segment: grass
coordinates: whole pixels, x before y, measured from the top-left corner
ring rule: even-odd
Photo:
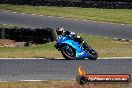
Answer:
[[[76,82],[76,81],[69,80],[69,81],[64,80],[60,81],[56,80],[57,81],[50,81],[36,82],[0,82],[0,88],[127,88],[132,86],[130,82],[130,84],[86,84],[82,86],[78,85]]]
[[[14,5],[4,4],[0,4],[0,10],[10,10],[19,12],[23,12],[31,14],[31,13],[47,15],[56,16],[61,16],[70,18],[87,19],[93,20],[104,21],[120,23],[132,24],[132,10],[122,9],[106,9],[88,8],[70,7],[54,7],[44,6],[40,6]],[[100,57],[121,57],[132,56],[132,43],[128,42],[123,42],[115,41],[111,39],[107,39],[99,37],[95,37],[86,35],[81,35],[88,44],[95,48],[99,54]],[[3,57],[42,57],[53,58],[62,57],[61,53],[56,50],[53,46],[56,43],[54,42],[52,43],[46,44],[34,46],[35,47],[14,48],[0,48],[0,55],[1,59]],[[7,27],[7,25],[0,25],[0,27]]]
[[[99,53],[99,57],[131,57],[132,55],[132,43],[130,42],[125,42],[115,41],[111,39],[101,38],[103,37],[97,37],[81,34],[82,38],[90,45]],[[38,57],[42,58],[40,57],[51,58],[62,58],[61,52],[57,51],[54,47],[55,42],[51,42],[53,43],[50,43],[39,45],[27,47],[21,47],[13,48],[9,48],[1,47],[0,50],[0,56],[1,58],[6,57],[29,57],[27,58],[34,57]]]
[[[92,20],[101,21],[112,22],[119,23],[132,24],[132,10],[124,9],[105,9],[91,8],[87,8],[71,7],[63,7],[47,6],[36,6],[20,5],[14,5],[4,4],[0,4],[0,10],[9,10],[14,11],[27,13],[32,14],[30,13],[40,14],[48,16],[50,15],[51,16],[55,16],[59,17],[58,16],[70,18],[76,18],[81,19]]]
[[[4,24],[0,24],[0,28],[3,28],[1,27],[6,28],[12,28],[16,27],[17,28],[22,28],[20,27],[25,28],[23,26],[17,25]]]
[[[16,27],[16,26],[4,24],[0,24],[0,27],[6,27],[7,28]]]

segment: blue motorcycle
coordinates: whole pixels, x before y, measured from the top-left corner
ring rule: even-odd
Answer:
[[[89,50],[85,50],[82,45],[77,42],[72,38],[70,36],[62,35],[57,39],[55,46],[57,50],[58,48],[59,52],[60,50],[64,58],[68,60],[73,59],[82,59],[87,58],[91,60],[96,60],[98,57],[98,55],[96,51],[89,46],[88,49]]]

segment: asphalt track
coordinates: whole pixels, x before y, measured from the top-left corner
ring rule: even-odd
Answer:
[[[106,74],[128,74],[132,75],[132,67],[131,62],[132,64],[132,58],[130,59],[99,59],[95,61],[89,60],[59,60],[49,59],[51,60],[45,59],[22,59],[18,60],[14,59],[1,59],[0,62],[0,81],[11,81],[36,80],[63,80],[68,80],[75,79],[76,77],[77,68],[80,66],[84,67],[84,68],[88,74],[101,74],[99,73]]]
[[[73,31],[77,33],[81,33],[95,35],[106,37],[117,38],[126,39],[131,40],[132,38],[132,26],[130,25],[114,24],[106,23],[91,21],[86,21],[76,20],[64,18],[51,17],[47,16],[42,16],[32,15],[21,13],[16,13],[10,12],[0,11],[0,23],[7,24],[19,25],[25,27],[34,27],[32,28],[41,27],[50,27],[56,29],[54,28],[60,27],[64,27],[65,29]]]

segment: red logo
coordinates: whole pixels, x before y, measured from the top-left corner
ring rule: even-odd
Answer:
[[[87,82],[90,83],[129,83],[131,80],[131,76],[128,74],[86,74],[86,71],[81,67],[78,68],[78,73],[76,79],[77,83],[81,85],[87,83]]]

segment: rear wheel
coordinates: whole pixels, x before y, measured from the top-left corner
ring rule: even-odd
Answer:
[[[65,46],[61,47],[61,52],[64,58],[68,60],[76,59],[75,49],[68,45],[63,45]]]

